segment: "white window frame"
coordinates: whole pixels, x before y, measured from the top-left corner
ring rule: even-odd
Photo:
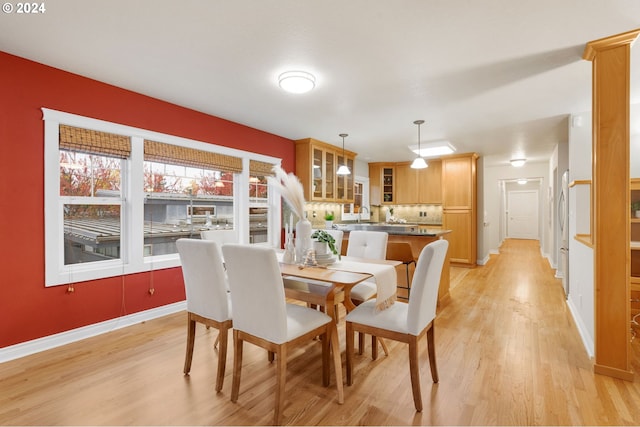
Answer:
[[[369,195],[370,181],[368,177],[354,176],[354,183],[360,183],[363,185],[362,202],[362,207],[366,207],[367,212],[359,214],[351,213],[342,213],[341,220],[369,220],[371,216],[370,210]],[[350,212],[354,212],[354,203],[350,203]]]
[[[237,224],[238,239],[240,243],[249,243],[249,194],[246,190],[249,186],[249,161],[254,160],[281,165],[281,159],[203,142],[49,109],[42,108],[44,124],[44,182],[45,258],[45,287],[137,273],[180,266],[179,254],[145,257],[143,227],[135,226],[144,222],[144,202],[145,194],[143,186],[144,140],[149,139],[169,144],[234,156],[242,158],[243,172],[234,175],[234,214]],[[131,137],[131,156],[122,162],[121,198],[94,199],[95,203],[105,202],[121,204],[121,259],[68,265],[64,265],[64,232],[62,206],[69,198],[60,196],[59,141],[59,128],[61,124]],[[270,189],[268,198],[269,210],[268,246],[280,247],[280,197],[275,197]]]

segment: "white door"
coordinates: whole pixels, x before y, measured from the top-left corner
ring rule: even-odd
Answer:
[[[511,238],[530,239],[539,239],[538,227],[539,221],[538,190],[523,190],[521,191],[509,191],[507,197],[507,237]]]

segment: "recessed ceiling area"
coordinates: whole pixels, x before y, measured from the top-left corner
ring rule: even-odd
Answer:
[[[404,0],[400,2],[362,0],[309,2],[294,0],[224,0],[171,2],[163,0],[110,1],[60,0],[49,2],[45,13],[30,16],[0,15],[0,47],[3,51],[291,139],[312,137],[341,147],[340,132],[349,132],[348,148],[365,161],[410,161],[416,156],[409,147],[417,144],[414,120],[423,117],[422,144],[446,139],[461,153],[475,151],[484,157],[485,164],[508,164],[511,158],[523,156],[528,162],[547,161],[557,143],[568,141],[569,115],[591,110],[591,63],[581,58],[586,42],[640,28],[640,2],[636,0],[541,0],[528,2],[507,0],[464,1]],[[287,93],[278,86],[278,76],[290,70],[303,70],[314,75],[314,89],[304,94]],[[640,103],[640,84],[635,83],[640,73],[640,47],[632,48],[632,103]]]

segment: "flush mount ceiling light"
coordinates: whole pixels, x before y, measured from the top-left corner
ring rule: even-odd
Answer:
[[[336,173],[338,175],[349,175],[352,173],[351,172],[347,166],[346,163],[345,148],[345,144],[344,139],[349,135],[345,133],[342,133],[338,136],[342,137],[343,153],[342,158],[345,163],[341,165],[338,169]]]
[[[437,157],[454,153],[457,149],[447,141],[434,141],[436,142],[425,143],[421,143],[418,147],[418,145],[409,146],[410,150],[424,158]]]
[[[284,90],[291,93],[300,94],[308,92],[315,87],[315,77],[310,73],[302,71],[289,71],[281,74],[278,78],[279,86]]]
[[[421,154],[420,145],[420,127],[424,122],[424,120],[417,120],[413,122],[413,123],[417,125],[418,129],[418,157],[416,157],[410,167],[416,169],[422,169],[428,167],[428,166]]]
[[[518,179],[517,182],[518,184],[523,185],[527,183],[528,182],[527,179]]]
[[[522,158],[520,159],[514,159],[510,160],[511,165],[514,167],[521,167],[525,164],[526,160],[527,159]]]

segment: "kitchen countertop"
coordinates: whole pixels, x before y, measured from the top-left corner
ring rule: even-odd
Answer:
[[[334,224],[334,228],[347,232],[357,230],[384,231],[392,235],[402,235],[419,236],[438,237],[450,233],[452,230],[445,230],[438,228],[429,228],[429,225],[425,224],[409,224],[387,223],[361,223],[359,224]]]

